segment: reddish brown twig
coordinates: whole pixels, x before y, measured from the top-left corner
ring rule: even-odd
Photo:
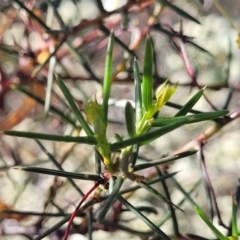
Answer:
[[[224,223],[221,217],[220,210],[219,212],[218,204],[217,202],[215,193],[208,174],[204,156],[203,149],[204,144],[201,142],[199,142],[199,152],[200,164],[202,171],[204,175],[204,178],[206,182],[207,186],[209,190],[209,193],[211,197],[210,201],[214,202],[213,203],[214,208],[217,216],[219,225],[224,227],[224,228],[228,229],[228,228]]]
[[[108,180],[104,178],[99,178],[99,179],[90,190],[86,193],[77,206],[74,211],[71,215],[70,219],[69,220],[68,225],[63,238],[65,240],[67,240],[70,230],[70,228],[74,219],[76,216],[79,209],[83,203],[88,197],[99,185],[104,183],[104,182]]]

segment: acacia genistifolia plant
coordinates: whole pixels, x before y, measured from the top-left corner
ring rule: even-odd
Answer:
[[[132,193],[139,188],[143,188],[158,199],[165,202],[169,207],[175,226],[176,234],[179,238],[180,234],[177,230],[177,222],[174,211],[181,211],[180,205],[171,200],[169,194],[163,195],[150,184],[163,181],[168,178],[172,178],[176,173],[171,173],[163,172],[156,177],[146,179],[143,174],[136,173],[141,170],[147,171],[156,166],[178,160],[196,153],[195,150],[184,151],[179,153],[167,156],[157,160],[144,163],[139,163],[138,158],[139,148],[184,125],[209,120],[221,122],[228,113],[226,110],[207,112],[197,112],[191,111],[193,107],[204,93],[204,88],[197,92],[186,104],[182,106],[174,116],[165,118],[157,116],[162,108],[169,100],[177,89],[177,84],[171,85],[166,80],[157,90],[155,95],[153,91],[153,61],[151,39],[147,36],[146,43],[143,72],[142,77],[140,74],[137,60],[133,60],[133,68],[135,92],[135,102],[134,106],[129,102],[126,103],[125,110],[125,120],[128,137],[124,138],[116,133],[115,138],[115,142],[110,142],[107,137],[109,100],[111,87],[112,67],[112,57],[114,45],[114,35],[111,33],[108,44],[103,85],[103,100],[101,104],[94,99],[88,101],[85,105],[83,111],[80,111],[75,102],[68,89],[60,77],[56,75],[56,81],[64,96],[74,116],[73,119],[54,108],[49,109],[56,113],[75,128],[79,133],[84,132],[87,136],[63,136],[31,132],[11,131],[4,131],[5,135],[35,139],[44,151],[46,151],[39,140],[71,142],[91,145],[96,152],[96,157],[95,166],[96,172],[91,174],[77,173],[64,171],[62,167],[52,155],[48,153],[49,157],[60,170],[55,170],[30,166],[16,167],[21,170],[43,174],[65,177],[76,187],[73,183],[72,179],[88,180],[93,181],[92,187],[87,191],[79,201],[75,210],[72,214],[68,214],[60,221],[52,227],[33,239],[42,239],[61,228],[64,224],[68,222],[67,227],[63,229],[63,239],[67,240],[70,234],[74,218],[91,210],[91,217],[87,228],[90,240],[94,222],[104,223],[110,223],[106,215],[116,202],[119,202],[119,215],[122,215],[120,209],[124,206],[144,222],[146,223],[151,231],[146,232],[133,230],[130,226],[123,228],[139,236],[152,237],[166,240],[172,238],[164,233],[159,226],[145,216],[142,210],[132,205],[128,198],[130,194],[125,197],[124,193]],[[126,179],[136,182],[137,186],[127,188],[122,186]],[[92,206],[101,202],[101,208],[97,211],[93,210]],[[117,223],[113,229],[121,229]],[[189,192],[184,194],[190,198]],[[101,196],[103,191],[108,194]]]
[[[31,185],[29,179],[25,180],[23,187],[15,183],[16,195],[14,203],[4,202],[0,196],[0,235],[15,235],[22,238],[37,240],[48,238],[68,240],[75,233],[87,236],[90,240],[94,239],[95,232],[101,230],[108,234],[119,230],[142,240],[173,239],[208,240],[205,234],[183,232],[179,226],[182,220],[178,214],[183,212],[188,220],[184,202],[190,203],[199,222],[204,221],[218,240],[236,240],[239,235],[237,220],[237,210],[240,200],[239,183],[236,194],[232,194],[232,211],[230,223],[226,224],[227,219],[222,219],[215,192],[207,170],[203,147],[212,136],[229,123],[240,117],[240,109],[231,112],[229,104],[239,88],[229,81],[232,54],[231,46],[224,60],[225,78],[223,83],[215,79],[209,79],[208,87],[201,83],[198,78],[203,66],[198,66],[195,61],[190,61],[189,45],[205,56],[204,61],[209,57],[212,68],[215,57],[183,32],[185,24],[190,22],[199,26],[201,22],[183,9],[191,4],[195,9],[203,7],[204,1],[180,1],[187,3],[180,8],[174,1],[160,0],[129,0],[122,6],[109,12],[105,9],[101,0],[89,1],[97,7],[99,15],[94,18],[81,19],[77,24],[69,24],[62,18],[59,8],[60,1],[49,0],[45,2],[12,0],[0,5],[0,19],[4,18],[0,25],[0,108],[1,114],[8,113],[5,102],[5,95],[9,92],[25,94],[22,104],[5,116],[0,116],[0,148],[1,171],[10,170],[16,172],[24,171],[38,176],[46,175],[53,180],[50,186],[46,186],[47,195],[43,201],[41,210],[33,211],[16,210],[14,206],[25,187]],[[177,161],[185,161],[187,157],[196,155],[199,160],[204,184],[209,207],[208,211],[192,197],[192,193],[197,193],[200,179],[189,179],[192,188],[187,191],[177,179],[178,173],[171,169],[171,164]],[[135,101],[125,103],[125,122],[118,121],[127,133],[109,135],[113,122],[109,119],[113,85],[120,82],[134,85]],[[156,56],[162,51],[157,37],[163,36],[170,40],[170,49],[181,59],[189,82],[183,84],[179,76],[179,83],[169,79],[157,71],[159,63]],[[10,131],[40,105],[44,106],[45,119],[54,119],[63,135],[28,131]],[[64,164],[68,157],[74,155],[74,147],[90,145],[95,154],[94,169],[90,174],[76,166],[73,171],[66,168]],[[178,149],[166,149],[159,159],[153,160],[142,156],[141,152],[146,145],[158,139],[164,139],[164,135],[172,133],[183,146]],[[29,138],[31,142],[35,142],[48,159],[44,161],[37,159],[32,162],[25,162],[18,150],[18,144],[14,149],[5,142],[5,138],[10,139]],[[79,81],[96,82],[101,90],[101,95],[83,101],[76,98],[69,86]],[[201,122],[201,133],[197,136],[190,131],[190,139],[188,143],[182,143],[182,139],[173,131],[186,125]],[[171,97],[187,88],[198,90],[184,105],[177,104]],[[226,101],[221,108],[217,98],[213,102],[209,100],[207,91],[223,89],[229,91]],[[142,189],[146,196],[151,196],[159,206],[154,206],[151,200],[148,204],[137,205],[132,201],[137,189]],[[57,142],[71,143],[71,147],[59,158],[57,150],[52,153],[45,147],[46,141],[56,146]],[[37,220],[33,219],[30,226],[19,228],[6,226],[3,222],[7,219],[14,219],[20,223],[32,216],[36,216]],[[180,29],[158,20],[166,13],[170,20],[173,14],[180,18]],[[94,63],[108,42],[104,71]],[[15,24],[24,28],[22,41],[7,32]],[[196,105],[202,97],[213,111],[198,111]],[[232,28],[237,30],[236,26],[216,0],[214,4],[219,11],[229,22]],[[63,191],[64,186],[74,190],[79,194],[77,201],[71,199],[67,192]],[[213,217],[217,217],[219,224],[228,230],[225,235],[218,230],[213,222]],[[181,200],[175,199],[171,193],[173,187],[184,196]],[[70,63],[74,58],[81,69],[68,69]],[[4,71],[4,66],[14,61],[13,72]],[[171,221],[171,234],[167,233],[164,229],[167,220]],[[174,113],[165,115],[163,110],[165,106],[171,107]],[[145,228],[136,228],[135,222],[143,222]],[[161,204],[166,214],[160,214],[157,209]],[[120,48],[122,52],[117,58],[113,56]],[[63,133],[62,126],[69,127],[70,131]],[[143,59],[141,52],[141,46],[146,47]],[[150,214],[158,214],[158,219],[152,219]],[[72,204],[76,209],[72,212],[68,209]],[[118,74],[123,72],[126,77],[121,79]],[[130,213],[131,218],[126,219],[125,212]],[[87,165],[90,161],[86,158],[82,162]],[[130,34],[131,38],[129,42],[124,38]],[[60,194],[63,198],[62,202],[57,202]],[[53,169],[48,166],[40,167],[45,163],[50,164]],[[162,185],[161,191],[153,184]],[[121,16],[120,20],[114,17],[116,13]],[[60,182],[60,178],[66,178],[66,182]],[[84,90],[78,88],[85,97]],[[47,126],[40,120],[41,126]],[[7,177],[14,182],[7,172]],[[78,1],[72,1],[77,6]]]

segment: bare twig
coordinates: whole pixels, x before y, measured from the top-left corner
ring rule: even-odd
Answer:
[[[208,174],[204,156],[203,149],[204,144],[201,142],[199,142],[199,155],[201,168],[204,176],[203,176],[205,180],[210,193],[212,198],[209,200],[212,201],[216,214],[218,218],[218,222],[220,226],[222,226],[227,229],[228,229],[227,225],[225,224],[224,223],[221,216],[218,206],[217,199],[216,201],[216,196]]]

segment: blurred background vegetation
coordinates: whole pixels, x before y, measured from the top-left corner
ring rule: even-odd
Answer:
[[[55,83],[54,72],[64,80],[80,109],[83,109],[84,103],[94,97],[101,102],[102,84],[107,41],[112,28],[116,37],[113,56],[114,63],[109,117],[110,125],[108,132],[110,140],[114,141],[113,134],[117,132],[120,136],[126,136],[126,129],[124,125],[124,108],[126,101],[134,101],[134,92],[132,62],[135,56],[138,60],[139,66],[143,66],[145,39],[148,33],[152,38],[154,49],[154,83],[155,89],[167,79],[172,83],[178,83],[178,89],[171,102],[182,105],[201,88],[207,85],[204,96],[194,108],[202,112],[225,109],[236,114],[236,119],[208,138],[204,139],[204,154],[208,172],[215,192],[223,221],[227,226],[231,217],[231,193],[236,191],[240,167],[240,122],[238,118],[240,109],[240,54],[237,41],[240,24],[239,14],[240,6],[238,1],[182,0],[174,1],[128,0],[50,0],[46,1],[38,0],[1,0],[0,8],[0,131],[13,130],[65,135],[72,133],[72,128],[57,115],[49,111],[52,105],[71,116],[61,92]],[[48,168],[55,168],[49,158],[34,140],[0,135],[0,211],[9,210],[49,212],[56,213],[59,209],[71,213],[81,196],[64,178],[23,172],[12,168],[21,165],[37,165]],[[156,159],[185,148],[189,142],[193,148],[198,148],[197,137],[204,133],[213,123],[209,121],[185,126],[141,148],[140,155],[148,159]],[[11,214],[0,212],[0,239],[34,239],[27,237],[37,235],[59,222],[59,218],[38,216],[20,213]],[[94,173],[94,151],[90,146],[71,143],[40,141],[43,145],[61,164],[66,171]],[[169,168],[169,172],[180,171],[175,177],[185,190],[189,191],[202,176],[199,157],[195,155],[172,164]],[[177,211],[180,233],[192,233],[208,238],[214,238],[211,232],[201,220],[190,203],[186,202],[181,206],[184,212]],[[158,213],[150,212],[145,213],[152,221],[159,221],[168,213],[167,207],[141,189],[131,197],[131,202],[138,206],[147,205],[156,209]],[[144,239],[130,232],[113,229],[107,229],[104,225],[96,224],[92,239]],[[208,213],[210,208],[202,181],[191,197]],[[147,231],[147,227],[127,211],[121,215],[123,224],[128,225],[130,220],[132,229]],[[79,230],[68,239],[88,239],[86,232],[86,223],[80,219],[75,219]],[[169,181],[172,202],[177,203],[183,198],[182,193]],[[160,112],[160,116],[171,116],[177,110],[166,105]],[[84,193],[90,188],[92,182],[74,180]],[[168,236],[173,234],[171,221],[167,221],[161,228]],[[64,227],[43,239],[60,239]],[[40,104],[24,93],[23,88],[43,100]],[[218,218],[214,216],[213,221],[222,232],[227,233],[226,229],[217,224]],[[179,37],[184,43],[184,48],[178,41]],[[155,187],[162,192],[160,184]]]

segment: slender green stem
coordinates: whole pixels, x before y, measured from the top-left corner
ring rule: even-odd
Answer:
[[[135,144],[140,144],[143,142],[151,141],[183,125],[187,123],[185,120],[180,120],[178,121],[177,121],[168,125],[158,129],[151,132],[145,133],[139,136],[134,137],[118,142],[111,144],[110,147],[112,151],[116,151],[122,148],[123,148],[134,145]]]
[[[136,118],[136,123],[138,124],[141,120],[143,116],[142,96],[141,88],[141,84],[139,70],[138,64],[136,59],[134,59],[133,69],[134,73],[134,77],[135,93],[135,100]]]
[[[189,151],[181,153],[175,155],[162,158],[158,160],[154,160],[146,163],[136,165],[134,168],[134,171],[137,171],[152,167],[157,165],[173,161],[189,156],[190,156],[196,153],[197,151],[193,150],[195,151]]]
[[[99,179],[99,175],[93,174],[87,174],[76,173],[64,171],[55,170],[46,168],[32,167],[15,167],[15,169],[22,170],[24,171],[37,173],[41,174],[52,175],[56,176],[69,178],[74,179],[78,179],[90,181],[96,181]]]
[[[37,139],[50,141],[67,142],[72,142],[85,144],[94,145],[96,144],[96,141],[94,137],[78,137],[68,136],[54,135],[38,133],[33,132],[7,131],[2,132],[6,135],[18,137],[21,137],[33,139]]]
[[[148,37],[146,43],[145,53],[144,60],[144,66],[142,84],[142,97],[144,109],[146,111],[148,111],[152,105],[153,97],[153,86],[152,67],[152,49],[150,37]]]
[[[123,183],[124,179],[123,180],[122,176],[118,176],[112,191],[108,198],[104,204],[101,210],[97,219],[98,222],[100,222],[104,221],[106,215],[112,204],[116,197],[119,192],[120,189]]]
[[[56,80],[58,84],[58,85],[63,93],[66,99],[75,115],[77,119],[88,136],[93,136],[94,134],[94,133],[84,118],[82,114],[78,108],[71,95],[68,89],[62,80],[57,76],[56,75]]]
[[[103,84],[103,105],[104,114],[103,125],[107,126],[108,112],[108,103],[110,95],[112,69],[112,59],[114,40],[114,35],[112,31],[109,37],[109,41],[107,49],[107,53],[105,65],[104,79]]]
[[[119,195],[118,194],[117,198],[120,202],[132,212],[143,221],[155,232],[163,239],[166,240],[170,240],[170,238],[162,231],[153,223],[139,211],[130,203],[121,196]]]

